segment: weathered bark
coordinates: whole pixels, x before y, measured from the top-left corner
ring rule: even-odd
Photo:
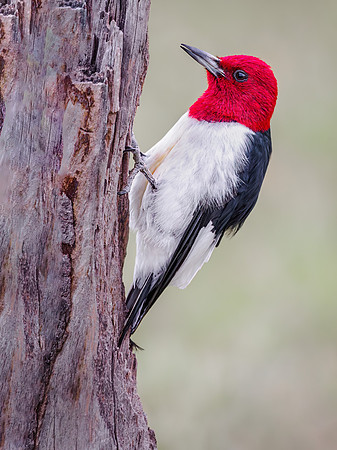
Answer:
[[[2,361],[0,371],[0,448],[11,449],[137,449],[156,448],[154,433],[149,429],[136,389],[136,361],[125,342],[120,352],[116,345],[124,314],[124,292],[121,275],[128,232],[127,199],[117,197],[118,188],[127,172],[127,160],[122,161],[122,151],[128,140],[148,61],[147,26],[150,0],[100,0],[94,1],[11,0],[1,1],[0,18],[0,266],[0,349]]]

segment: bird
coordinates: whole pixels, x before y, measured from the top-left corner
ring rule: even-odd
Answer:
[[[218,57],[192,46],[181,44],[183,50],[206,69],[208,86],[205,91],[159,142],[143,155],[135,144],[127,149],[137,153],[141,164],[133,174],[130,192],[130,227],[136,231],[136,254],[133,283],[126,300],[127,315],[118,342],[119,348],[128,332],[132,335],[150,309],[169,284],[182,289],[188,285],[221,241],[224,235],[235,235],[242,226],[256,204],[269,162],[272,150],[270,123],[276,103],[278,92],[277,81],[270,66],[257,57],[245,55],[234,55]]]

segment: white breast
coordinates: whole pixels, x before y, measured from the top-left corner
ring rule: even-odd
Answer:
[[[153,172],[158,187],[154,192],[142,174],[138,174],[131,189],[130,198],[131,211],[130,224],[137,232],[137,252],[134,279],[142,279],[150,273],[159,274],[169,261],[190,221],[195,210],[201,203],[219,205],[233,196],[239,180],[238,175],[246,163],[246,153],[249,136],[254,133],[243,125],[236,123],[210,123],[190,118],[186,112],[160,142],[149,150],[146,162]],[[199,236],[189,257],[176,275],[172,283],[180,287],[185,287],[206,260],[208,260],[215,244],[210,226],[206,228]]]

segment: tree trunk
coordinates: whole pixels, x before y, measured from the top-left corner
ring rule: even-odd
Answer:
[[[116,344],[124,316],[124,290],[122,282],[122,270],[128,233],[128,199],[116,196],[128,168],[127,156],[122,162],[123,149],[128,141],[148,62],[147,27],[150,0],[73,0],[55,1],[49,0],[2,0],[0,11],[0,254],[0,349],[2,362],[0,370],[0,449],[154,449],[156,445],[154,434],[149,428],[136,389],[136,360],[125,342],[119,351]]]

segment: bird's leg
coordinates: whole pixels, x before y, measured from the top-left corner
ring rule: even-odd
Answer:
[[[122,190],[118,192],[119,196],[124,194],[129,193],[133,181],[135,177],[139,172],[143,173],[143,174],[151,185],[153,189],[156,189],[156,182],[152,174],[149,170],[144,161],[147,156],[141,152],[139,148],[138,144],[133,133],[132,134],[132,141],[131,146],[127,146],[124,151],[127,152],[131,152],[133,156],[134,162],[134,166],[129,173],[128,179],[126,184]]]

